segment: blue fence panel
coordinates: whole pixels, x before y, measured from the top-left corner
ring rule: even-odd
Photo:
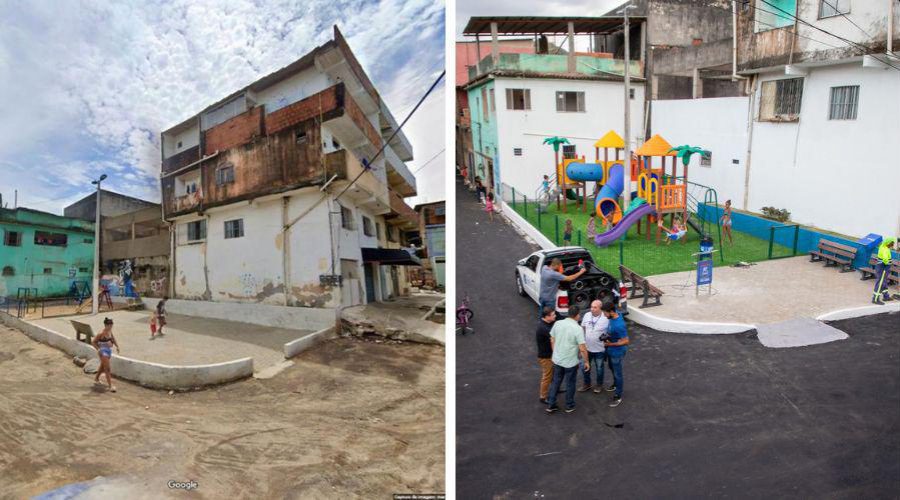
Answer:
[[[797,251],[798,255],[806,254],[816,248],[821,238],[857,248],[859,251],[853,263],[854,268],[864,267],[868,265],[869,255],[867,249],[855,241],[800,227],[798,236]],[[770,227],[784,225],[784,223],[742,213],[732,212],[733,230],[742,232],[766,241],[770,240]],[[722,215],[724,208],[700,203],[698,207],[698,216],[714,224]],[[793,244],[794,231],[790,229],[776,229],[774,241],[778,244],[791,248]],[[894,251],[894,258],[897,258],[898,253]]]

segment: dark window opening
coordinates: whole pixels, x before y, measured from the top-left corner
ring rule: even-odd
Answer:
[[[67,246],[67,235],[59,233],[51,233],[39,231],[36,231],[34,241],[35,245],[58,246]]]
[[[234,166],[230,163],[226,163],[216,169],[216,184],[219,186],[234,182]]]
[[[4,238],[4,245],[9,246],[21,246],[21,241],[22,233],[17,231],[12,231],[6,230]]]
[[[305,144],[307,140],[307,135],[305,131],[299,130],[295,133],[295,138],[296,144]]]
[[[52,268],[43,268],[43,274],[47,275],[52,274]]]
[[[351,230],[355,229],[353,222],[353,212],[349,209],[343,206],[340,206],[341,214],[341,222],[342,228],[347,230]]]
[[[374,236],[374,233],[371,219],[365,216],[362,217],[363,223],[363,231],[366,236]]]
[[[79,273],[85,274],[89,272],[89,269],[86,267],[82,267],[78,268],[78,270]]]
[[[14,276],[15,274],[14,268],[11,266],[4,266],[2,272],[2,276]]]
[[[202,240],[206,238],[206,221],[204,220],[197,221],[191,222],[187,224],[187,241],[198,241]]]
[[[577,158],[576,145],[563,145],[563,159],[573,159]]]
[[[244,232],[243,219],[237,219],[235,220],[225,221],[225,239],[239,238],[244,236]]]
[[[582,91],[558,91],[556,94],[556,104],[558,112],[585,112],[585,93]]]
[[[335,149],[340,149],[340,145],[338,141],[334,138],[332,138],[332,147]]]
[[[508,110],[531,110],[530,101],[530,89],[506,89],[506,101]]]

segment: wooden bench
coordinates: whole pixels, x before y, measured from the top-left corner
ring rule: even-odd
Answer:
[[[92,328],[89,324],[78,322],[79,321],[70,320],[70,322],[74,328],[76,333],[76,340],[84,342],[88,344],[92,344],[92,339],[94,335]]]
[[[629,298],[643,298],[643,302],[640,308],[656,306],[661,304],[661,296],[665,293],[654,286],[645,278],[631,270],[623,265],[620,265],[619,268],[623,283],[631,283],[631,290]],[[649,303],[650,299],[655,302]]]
[[[858,268],[861,273],[861,280],[873,279],[875,276],[875,267],[879,261],[877,254],[873,253],[870,257],[867,267]],[[896,261],[893,261],[888,272],[887,279],[888,285],[896,284],[900,284],[900,262]]]
[[[825,267],[836,266],[841,266],[841,272],[848,272],[853,270],[852,263],[856,256],[857,248],[842,244],[824,238],[819,240],[817,249],[809,252],[810,256],[810,262],[824,262]]]

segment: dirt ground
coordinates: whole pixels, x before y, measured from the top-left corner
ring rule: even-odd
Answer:
[[[0,497],[23,498],[99,477],[87,497],[149,498],[387,498],[391,493],[441,492],[444,488],[444,348],[408,343],[390,345],[344,338],[327,341],[294,359],[295,364],[271,380],[252,379],[197,392],[168,394],[119,381],[117,394],[98,387],[61,352],[31,340],[22,333],[0,326],[0,492]],[[167,488],[168,481],[195,481],[199,487],[190,493]]]

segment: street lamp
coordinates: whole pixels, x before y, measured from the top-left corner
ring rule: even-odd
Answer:
[[[96,198],[95,218],[94,251],[93,277],[92,284],[92,315],[97,315],[99,308],[98,300],[100,249],[100,214],[101,182],[107,178],[107,174],[102,174],[98,180],[92,181],[92,184],[97,185]]]

